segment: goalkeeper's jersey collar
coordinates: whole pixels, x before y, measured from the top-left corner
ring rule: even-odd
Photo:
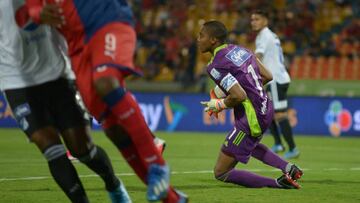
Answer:
[[[214,51],[210,60],[208,64],[209,65],[212,63],[217,53],[221,50],[227,47],[228,45],[229,44],[224,44],[222,45],[221,45],[214,49]]]

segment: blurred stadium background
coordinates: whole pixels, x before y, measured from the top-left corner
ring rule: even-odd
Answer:
[[[206,81],[203,68],[208,62],[209,56],[201,56],[196,49],[196,38],[202,23],[207,20],[216,19],[224,22],[230,32],[229,39],[230,43],[239,43],[254,50],[255,33],[251,32],[249,19],[252,10],[259,8],[267,8],[271,14],[271,27],[280,37],[289,70],[294,81],[290,91],[293,95],[339,95],[354,96],[360,94],[359,86],[354,83],[360,79],[359,62],[360,47],[359,42],[360,35],[359,2],[355,0],[331,0],[327,1],[319,0],[302,0],[298,1],[280,0],[265,1],[261,0],[173,0],[169,1],[153,0],[132,1],[139,20],[137,24],[138,40],[137,64],[145,69],[145,81],[155,81],[165,85],[149,85],[150,90],[181,91],[205,91]],[[346,89],[337,84],[343,81],[351,82]],[[133,85],[140,90],[143,83],[138,83]],[[315,86],[321,86],[313,90],[314,81],[320,81]],[[329,86],[329,80],[337,82]],[[335,86],[334,90],[331,86]]]
[[[164,152],[174,171],[173,182],[188,194],[193,202],[268,202],[360,202],[360,157],[360,60],[360,0],[354,0],[158,0],[130,0],[137,19],[136,29],[138,34],[136,64],[144,70],[144,78],[131,78],[128,82],[128,88],[134,91],[150,128],[168,142],[168,149]],[[230,32],[228,40],[232,43],[238,43],[254,50],[255,35],[250,29],[250,12],[257,8],[268,8],[271,12],[271,27],[280,37],[291,77],[289,114],[301,154],[300,158],[294,161],[306,170],[302,183],[304,189],[296,191],[271,190],[267,189],[251,190],[216,182],[213,178],[211,172],[220,145],[225,134],[231,127],[232,117],[230,112],[223,113],[219,120],[210,119],[203,111],[199,101],[208,98],[207,92],[213,85],[207,78],[204,68],[211,56],[200,55],[196,46],[196,37],[202,23],[211,19],[216,19],[225,23]],[[50,177],[45,162],[34,146],[26,143],[24,134],[18,129],[4,98],[0,95],[0,202],[63,202],[67,201]],[[96,131],[93,136],[96,142],[105,147],[109,151],[116,170],[127,185],[134,202],[144,202],[145,187],[132,174],[117,151],[100,132]],[[80,164],[76,164],[92,202],[107,202],[101,181],[93,177],[91,172]],[[278,173],[256,161],[252,161],[247,168],[275,178]],[[264,143],[272,145],[271,136],[265,136]]]

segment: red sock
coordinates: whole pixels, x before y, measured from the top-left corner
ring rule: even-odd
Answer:
[[[158,151],[153,141],[153,136],[145,121],[145,120],[137,103],[128,91],[121,99],[118,103],[111,108],[112,114],[117,116],[119,124],[123,127],[130,137],[133,143],[134,143],[140,159],[144,161],[148,167],[152,162],[160,165],[165,165],[165,162],[161,155]]]
[[[113,115],[117,115],[117,120],[119,123],[125,130],[132,140],[133,144],[121,150],[122,154],[134,171],[143,182],[146,183],[149,166],[150,164],[155,163],[160,165],[164,165],[166,163],[157,149],[153,141],[153,136],[144,119],[141,113],[141,111],[138,105],[130,93],[129,92],[114,106],[113,106],[111,110]],[[170,185],[168,196],[162,201],[165,203],[175,203],[180,199],[174,189]]]
[[[127,162],[131,167],[140,179],[146,184],[146,179],[148,170],[147,169],[147,168],[139,158],[135,148],[133,145],[131,145],[127,147],[120,150],[120,151]]]
[[[179,201],[179,197],[172,186],[171,185],[169,189],[168,196],[163,200],[161,201],[164,203],[177,203]]]
[[[128,163],[132,168],[139,178],[146,184],[146,179],[148,170],[147,169],[143,163],[140,160],[137,153],[135,148],[131,145],[130,146],[123,149],[121,151],[122,154]],[[168,196],[161,202],[168,203],[176,203],[179,199],[179,198],[174,189],[170,185]]]
[[[121,153],[128,163],[132,168],[139,178],[146,184],[148,169],[144,163],[140,160],[136,149],[133,145],[129,145],[129,146],[123,149],[121,149]],[[172,186],[170,186],[168,196],[161,202],[168,203],[174,203],[178,202],[179,198]]]

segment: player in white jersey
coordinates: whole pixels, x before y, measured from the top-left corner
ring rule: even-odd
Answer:
[[[270,127],[270,130],[274,138],[275,143],[272,149],[275,152],[280,152],[286,150],[282,144],[280,136],[280,130],[289,147],[289,151],[285,153],[284,157],[288,159],[298,157],[300,153],[296,146],[294,141],[292,129],[289,122],[287,112],[288,105],[287,96],[287,91],[291,80],[284,64],[284,59],[280,41],[277,35],[268,28],[268,14],[262,10],[257,10],[251,14],[251,24],[253,31],[257,32],[256,43],[256,48],[255,52],[257,56],[271,72],[273,76],[273,80],[269,85],[267,89],[273,101],[275,111],[274,120]]]
[[[87,196],[75,168],[67,158],[65,148],[60,139],[60,135],[73,155],[95,172],[104,180],[106,189],[109,193],[112,202],[131,202],[123,185],[114,173],[110,160],[105,151],[93,143],[89,133],[89,123],[84,117],[84,113],[76,102],[74,86],[69,79],[75,79],[66,73],[69,68],[63,53],[60,48],[62,42],[60,37],[51,27],[34,25],[28,17],[27,10],[23,0],[0,0],[0,86],[6,97],[8,102],[19,125],[29,138],[39,149],[46,159],[52,176],[57,183],[72,202],[83,203],[89,202]]]

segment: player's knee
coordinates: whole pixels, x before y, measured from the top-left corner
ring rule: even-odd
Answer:
[[[35,143],[39,149],[43,152],[47,149],[54,145],[58,145],[59,143],[61,146],[61,141],[59,136],[58,133],[55,128],[51,127],[46,127],[37,130],[31,134],[31,141]]]
[[[97,152],[97,148],[98,147],[94,146],[88,151],[88,153],[81,155],[75,155],[73,153],[73,157],[74,156],[77,158],[78,158],[79,161],[83,163],[87,163],[88,162],[94,158]]]
[[[126,132],[126,131],[121,128],[121,126],[115,125],[111,127],[104,130],[106,135],[113,143],[118,149],[122,149],[126,148],[132,144],[132,141],[130,137]]]
[[[218,181],[223,181],[223,183],[226,179],[228,172],[229,171],[224,171],[223,169],[216,167],[215,166],[213,173],[214,171],[214,175],[215,179],[220,180]]]
[[[218,171],[214,170],[214,175],[215,179],[220,180],[218,181],[226,182],[227,176],[228,176],[228,172],[226,172]]]
[[[90,150],[94,145],[90,136],[89,131],[90,130],[85,127],[81,126],[82,127],[73,127],[65,130],[60,134],[62,134],[68,149],[74,157],[78,157],[84,154],[88,154]]]
[[[64,146],[61,144],[55,144],[57,145],[53,145],[44,150],[43,155],[46,159],[49,162],[58,158],[66,154],[66,150]]]
[[[120,87],[120,84],[116,77],[112,76],[105,76],[95,79],[93,83],[96,91],[100,97],[104,97],[109,94],[115,90]]]
[[[126,95],[126,91],[125,88],[115,83],[119,83],[117,81],[113,80],[115,78],[110,79],[108,78],[101,78],[96,81],[96,86],[97,92],[104,102],[110,107],[111,107],[115,105]]]

